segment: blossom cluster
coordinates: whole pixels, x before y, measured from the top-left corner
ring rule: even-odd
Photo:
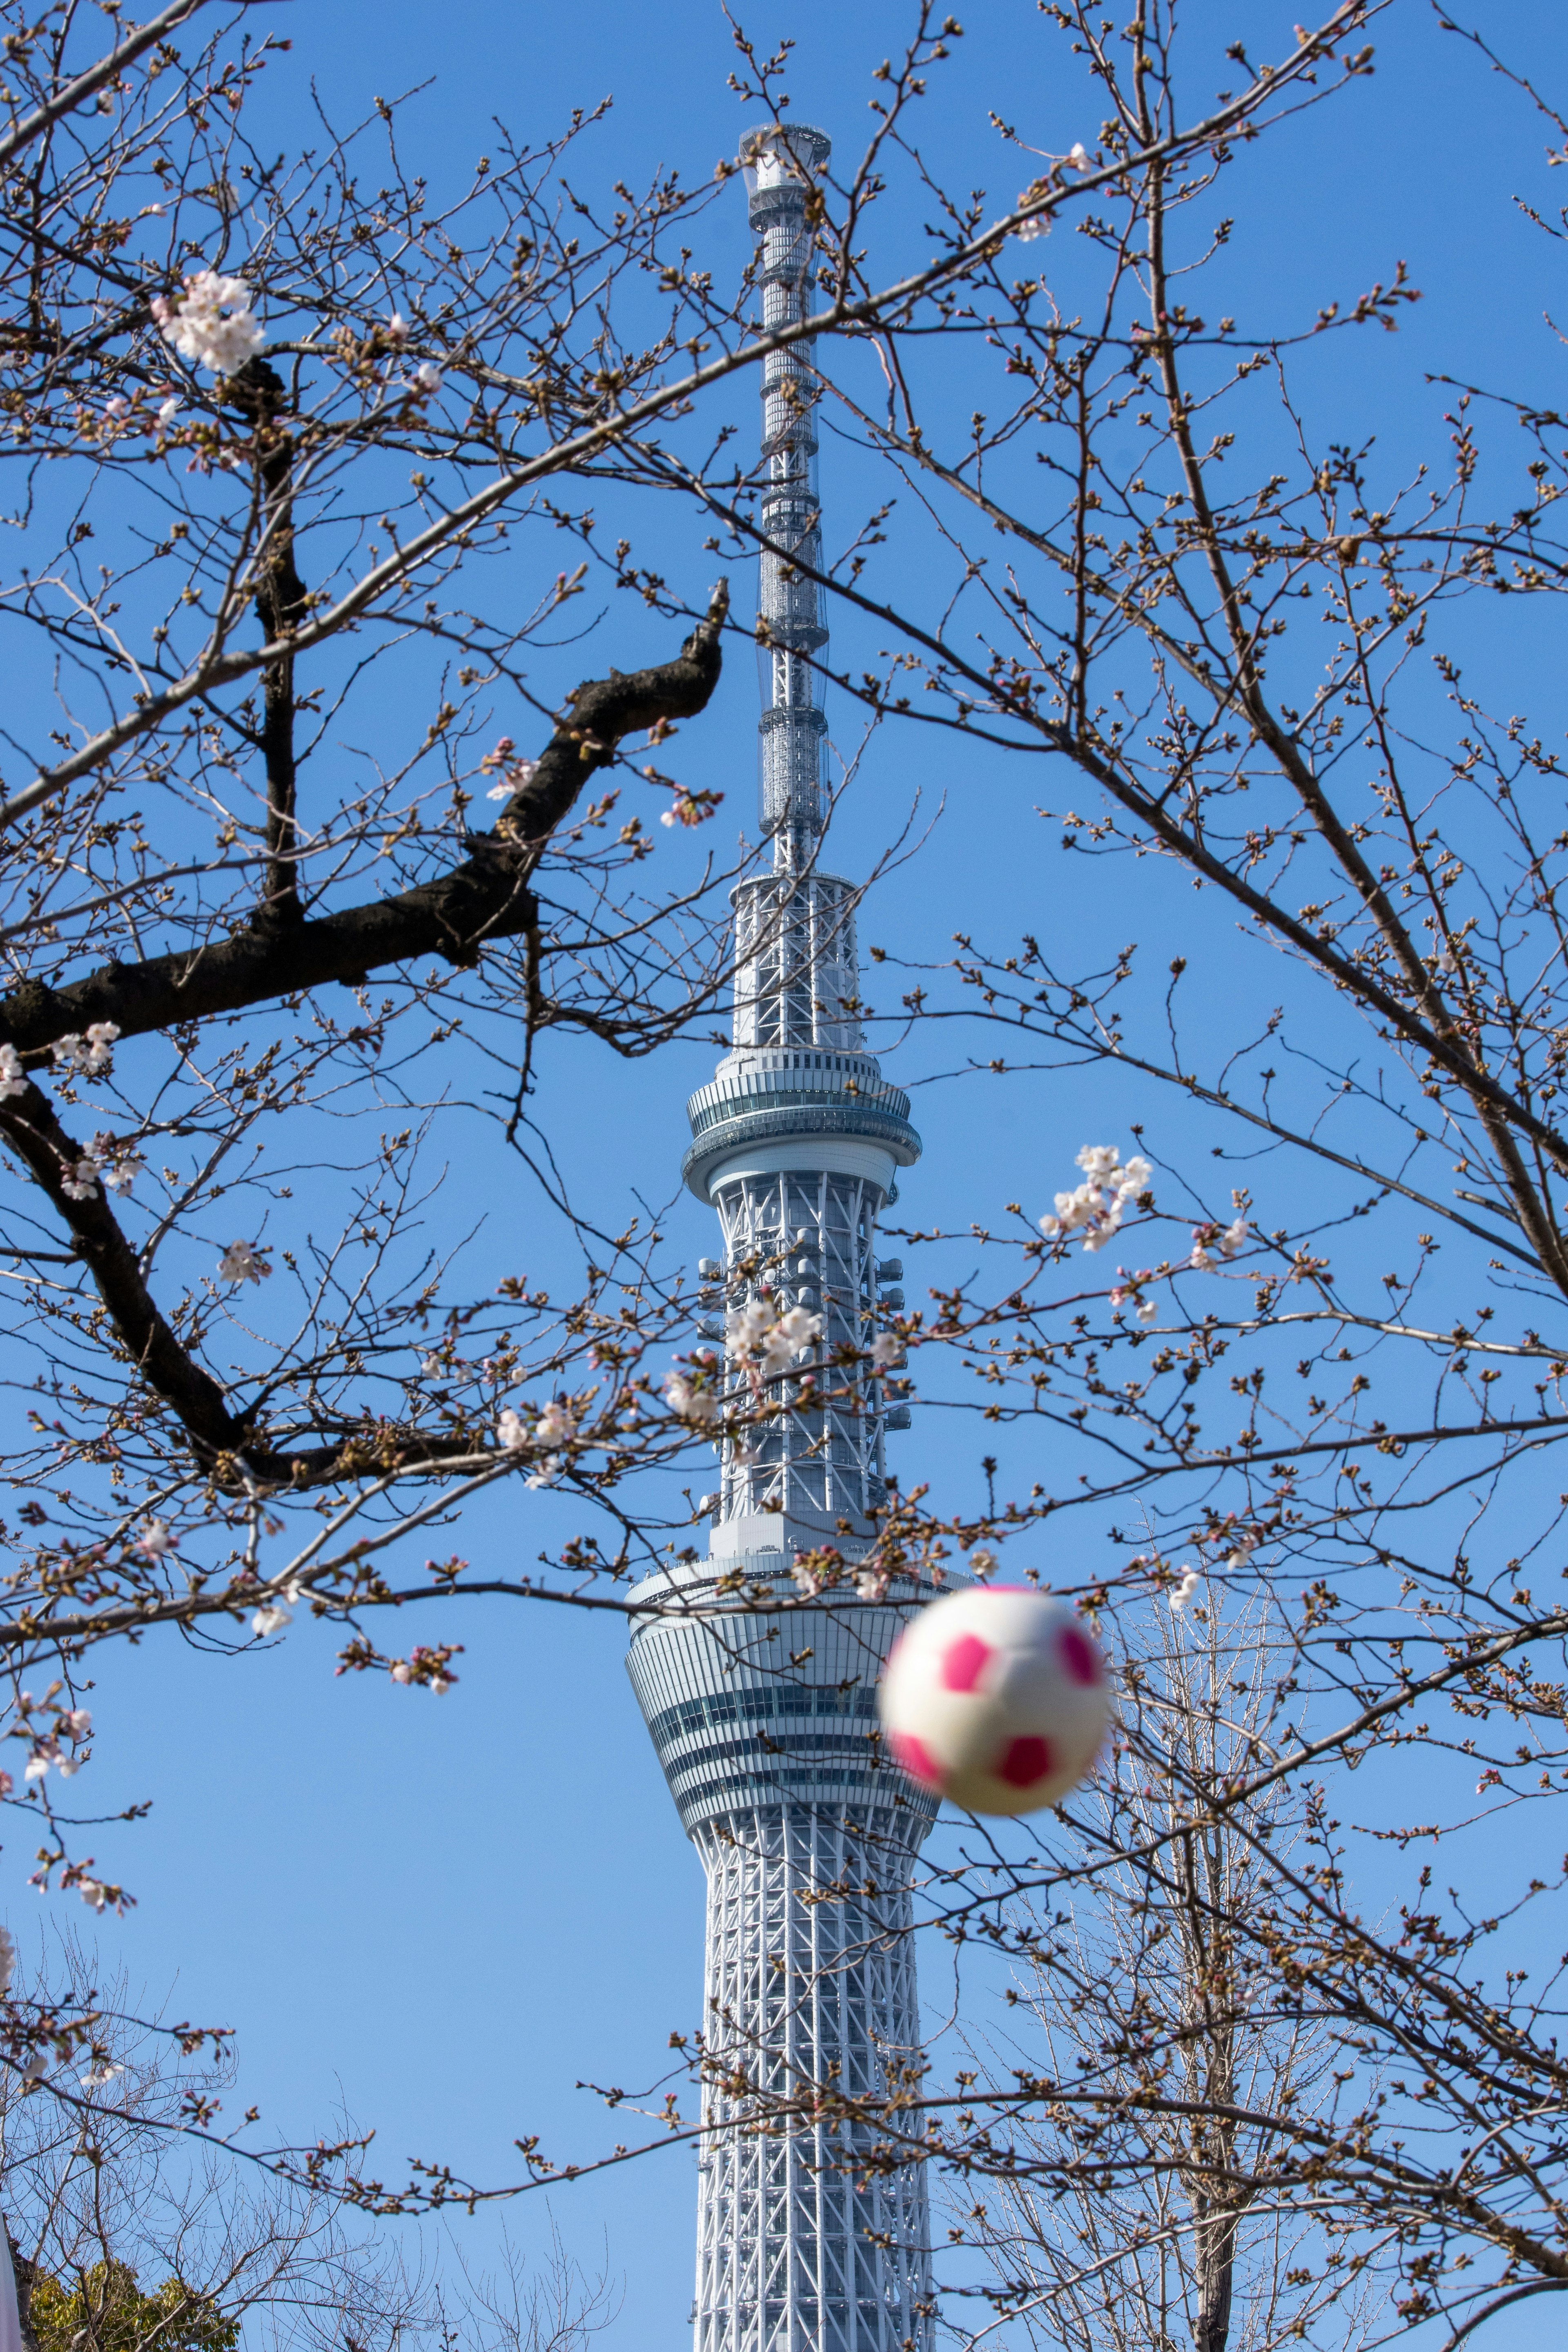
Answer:
[[[1184,1567],[1181,1580],[1169,1594],[1169,1605],[1173,1612],[1180,1613],[1201,1587],[1203,1580],[1200,1571],[1189,1563]]]
[[[183,294],[174,300],[154,296],[149,307],[164,340],[188,362],[205,367],[217,376],[228,376],[265,346],[265,335],[249,305],[249,291],[243,280],[205,268],[184,276]]]
[[[541,1412],[531,1435],[522,1416],[512,1407],[502,1410],[496,1425],[496,1440],[504,1452],[521,1452],[531,1443],[563,1450],[576,1433],[576,1419],[563,1400],[552,1398]],[[553,1483],[560,1472],[564,1454],[559,1449],[545,1455],[526,1481],[530,1487],[542,1488]]]
[[[1085,1171],[1084,1180],[1070,1192],[1058,1192],[1054,1213],[1039,1219],[1040,1232],[1050,1240],[1083,1231],[1085,1251],[1095,1252],[1119,1229],[1127,1205],[1147,1188],[1152,1172],[1149,1162],[1136,1156],[1122,1164],[1115,1146],[1086,1146],[1076,1155],[1076,1164]]]
[[[739,1366],[758,1370],[764,1379],[783,1373],[822,1336],[822,1318],[798,1305],[776,1318],[771,1302],[757,1298],[742,1308],[731,1309],[727,1318],[725,1337],[726,1353]]]
[[[662,1383],[664,1394],[671,1411],[679,1417],[705,1429],[713,1426],[722,1415],[722,1396],[710,1378],[717,1366],[711,1355],[693,1358],[691,1370],[678,1362],[666,1373]]]
[[[55,1042],[51,1048],[56,1070],[91,1078],[109,1075],[112,1068],[112,1048],[121,1033],[118,1025],[110,1021],[90,1024],[84,1034],[71,1032]]]
[[[1190,1268],[1202,1271],[1213,1271],[1215,1265],[1215,1252],[1221,1259],[1233,1259],[1246,1244],[1249,1232],[1249,1224],[1245,1215],[1238,1215],[1229,1227],[1223,1229],[1214,1223],[1194,1228],[1194,1244],[1189,1261]]]
[[[27,1082],[25,1070],[16,1047],[8,1042],[0,1045],[0,1101],[20,1097],[25,1092]]]

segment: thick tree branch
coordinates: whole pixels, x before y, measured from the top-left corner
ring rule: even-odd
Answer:
[[[0,1035],[23,1053],[36,1053],[94,1023],[113,1022],[126,1037],[240,1009],[331,982],[356,985],[372,970],[436,953],[455,964],[471,964],[489,942],[524,932],[534,917],[536,904],[527,885],[553,832],[569,813],[592,773],[611,763],[625,735],[701,711],[721,674],[721,632],[728,608],[728,584],[721,582],[703,619],[672,662],[581,684],[568,698],[569,709],[525,783],[509,800],[493,834],[479,836],[469,856],[446,875],[391,897],[283,929],[263,921],[215,942],[131,964],[112,963],[59,989],[28,981],[0,1000]]]

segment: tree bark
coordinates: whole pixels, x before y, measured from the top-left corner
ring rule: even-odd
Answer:
[[[612,762],[624,735],[701,711],[717,684],[721,662],[720,637],[729,597],[721,582],[705,616],[672,662],[579,685],[531,776],[509,801],[494,833],[476,837],[469,856],[444,876],[392,896],[289,927],[253,923],[224,939],[131,964],[113,962],[60,988],[26,981],[0,1000],[0,1038],[32,1055],[95,1023],[113,1022],[125,1038],[244,1008],[330,982],[359,984],[371,970],[434,954],[459,966],[475,962],[487,943],[526,931],[536,908],[527,884],[553,833],[595,772]]]

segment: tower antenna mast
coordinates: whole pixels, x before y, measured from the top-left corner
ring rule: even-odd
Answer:
[[[870,1549],[886,1492],[885,1436],[910,1421],[881,1380],[845,1370],[902,1300],[900,1263],[877,1257],[877,1222],[920,1150],[906,1095],[885,1080],[861,1034],[853,885],[820,870],[826,747],[816,409],[819,387],[809,341],[768,355],[763,374],[761,810],[772,861],[735,888],[733,1046],[690,1100],[686,1182],[720,1216],[724,1256],[699,1267],[732,1326],[759,1305],[773,1319],[798,1307],[821,1321],[819,1339],[784,1370],[731,1369],[730,1410],[765,1402],[743,1444],[727,1438],[707,1558],[660,1571],[632,1597],[685,1604],[641,1618],[627,1664],[681,1820],[707,1871],[704,2133],[700,2174],[695,2352],[931,2352],[933,2319],[924,2170],[873,2162],[879,2132],[857,2122],[757,2129],[767,2108],[820,2084],[875,2103],[920,2063],[910,1881],[937,1807],[885,1757],[875,1737],[877,1675],[916,1593],[912,1580],[874,1605],[703,1616],[721,1578],[795,1599],[795,1555],[831,1546],[849,1563]],[[760,241],[763,328],[772,331],[805,317],[815,248],[807,202],[830,152],[823,132],[770,123],[742,142],[751,224]]]

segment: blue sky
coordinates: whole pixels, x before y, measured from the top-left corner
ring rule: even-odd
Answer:
[[[269,1653],[225,1662],[166,1639],[100,1663],[95,1803],[155,1799],[147,1824],[103,1839],[100,1860],[137,1891],[137,1909],[96,1932],[151,2000],[238,2029],[241,2095],[290,2137],[330,2129],[338,2108],[378,2130],[381,2169],[438,2155],[481,2180],[515,2171],[511,2138],[536,2130],[561,2158],[587,2156],[616,2133],[575,2082],[647,2084],[699,2011],[702,1889],[641,1727],[608,1621],[477,1604],[441,1629],[467,1643],[457,1688],[438,1701],[368,1676],[332,1679],[332,1639],[305,1625]],[[1378,26],[1379,76],[1249,157],[1235,177],[1234,309],[1258,331],[1408,268],[1425,297],[1394,335],[1341,337],[1303,363],[1303,390],[1325,438],[1357,439],[1373,425],[1400,465],[1439,445],[1446,394],[1428,376],[1473,369],[1545,398],[1562,376],[1563,347],[1542,314],[1556,300],[1553,257],[1512,202],[1556,200],[1530,109],[1405,0]],[[340,119],[427,79],[405,139],[432,177],[459,176],[486,142],[492,112],[535,134],[609,92],[616,104],[578,169],[639,180],[665,163],[701,181],[749,119],[725,84],[733,54],[722,9],[703,0],[523,11],[488,0],[313,2],[276,10],[296,47],[268,93],[285,137],[305,138],[308,78]],[[1068,863],[1035,804],[1063,789],[1035,764],[886,730],[873,742],[838,827],[834,864],[861,873],[917,804],[930,840],[879,889],[862,939],[937,959],[955,929],[1047,934],[1063,962],[1098,961],[1127,937],[1193,957],[1196,1017],[1223,1025],[1237,999],[1280,984],[1220,914],[1161,869]],[[1127,1141],[1127,1121],[1152,1114],[1121,1076],[1083,1072],[1049,1082],[915,1084],[926,1152],[900,1204],[911,1222],[965,1224],[1016,1197],[1037,1214],[1086,1139]],[[687,1045],[648,1064],[618,1064],[591,1044],[546,1042],[537,1108],[589,1210],[616,1223],[634,1181],[656,1202],[675,1191],[687,1089],[706,1075],[712,1049]],[[667,2352],[686,2340],[695,2185],[688,2158],[675,2154],[514,2208],[508,2224],[525,2247],[554,2225],[584,2261],[626,2280],[614,2344]],[[986,126],[991,105],[1058,152],[1094,127],[1024,0],[986,0],[926,110],[939,172],[1007,197],[1022,176]],[[744,16],[760,41],[793,37],[792,110],[851,147],[864,121],[870,68],[901,39],[902,12],[860,0],[795,0],[783,15]],[[560,1242],[479,1119],[446,1143],[497,1258],[542,1275],[565,1264]],[[687,773],[728,793],[722,824],[751,824],[755,677],[742,658],[682,746]],[[1546,621],[1488,610],[1471,626],[1472,673],[1509,708],[1553,658]],[[519,1569],[566,1526],[559,1505],[511,1491],[471,1512],[455,1545],[471,1558]],[[980,1439],[932,1410],[901,1443],[900,1469],[953,1505],[973,1491]],[[1258,55],[1287,43],[1291,10],[1248,0],[1200,0],[1188,17],[1218,53],[1239,31]],[[1486,30],[1510,55],[1563,64],[1559,12],[1524,0],[1491,0]],[[659,564],[694,595],[713,570],[695,519],[670,509],[639,519]],[[615,607],[600,637],[603,659],[626,667],[664,646],[668,626]],[[869,491],[859,460],[826,441],[821,471],[829,520]],[[734,271],[748,250],[739,194],[706,217],[711,267]],[[1159,1149],[1205,1159],[1214,1133],[1199,1114],[1157,1106]],[[892,1067],[915,1083],[960,1058],[952,1034],[923,1038]],[[4,1856],[9,1917],[25,1932],[39,1912],[16,1844]],[[667,1229],[694,1256],[711,1244],[704,1213],[679,1202]],[[844,623],[835,655],[874,654],[876,632]],[[455,2222],[481,2249],[495,2221]]]

